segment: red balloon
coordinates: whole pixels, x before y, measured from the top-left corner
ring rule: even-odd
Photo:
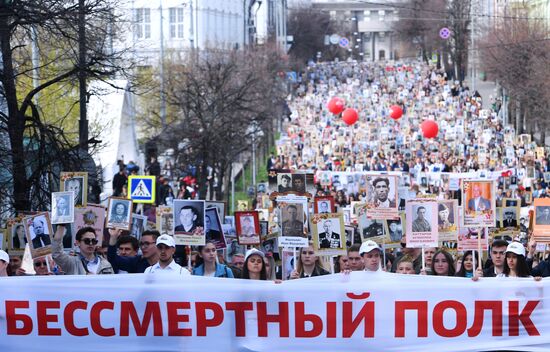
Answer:
[[[358,120],[358,113],[355,109],[349,108],[347,109],[345,109],[342,114],[342,119],[347,125],[351,125],[355,124]]]
[[[345,103],[343,99],[336,97],[334,97],[328,102],[327,107],[330,112],[336,115],[341,113],[345,108]]]
[[[403,114],[403,111],[401,107],[397,105],[394,105],[390,107],[390,117],[395,120],[397,120],[401,118]]]
[[[438,125],[435,121],[431,120],[425,120],[420,126],[422,130],[424,138],[435,138],[438,134],[438,129],[439,131]]]

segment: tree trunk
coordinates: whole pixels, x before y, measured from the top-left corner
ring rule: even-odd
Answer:
[[[25,117],[20,115],[17,98],[17,93],[14,76],[15,77],[13,65],[12,53],[10,43],[10,33],[7,16],[0,16],[0,42],[3,66],[2,83],[8,111],[7,112],[8,118],[7,123],[8,133],[11,149],[12,176],[13,178],[13,194],[15,210],[30,210],[30,202],[28,198],[29,189],[25,165],[24,136],[25,122]]]

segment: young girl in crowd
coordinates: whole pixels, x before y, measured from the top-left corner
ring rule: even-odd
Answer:
[[[506,253],[506,258],[504,262],[504,267],[503,272],[497,275],[497,277],[532,277],[530,274],[530,270],[527,263],[525,255],[526,253],[524,246],[518,242],[512,242],[507,246]],[[536,277],[535,280],[539,281],[542,277]]]
[[[296,270],[293,271],[290,276],[290,279],[294,279],[308,277],[318,276],[330,274],[322,266],[319,257],[315,253],[311,242],[308,247],[304,247],[300,248],[299,255],[299,259],[297,263]]]
[[[266,267],[264,260],[265,256],[264,253],[254,248],[248,250],[245,256],[245,262],[243,268],[242,277],[243,279],[260,280],[267,280],[267,276]]]
[[[194,275],[200,276],[221,277],[232,278],[234,277],[232,272],[226,265],[220,264],[216,261],[217,253],[215,245],[211,242],[207,242],[205,246],[199,246],[198,255],[195,266],[192,273]]]
[[[455,272],[454,261],[451,254],[444,250],[439,250],[434,254],[431,266],[431,274],[438,276],[455,276]]]
[[[474,278],[474,276],[482,276],[482,272],[476,272],[476,268],[474,268],[473,258],[472,253],[474,253],[476,266],[480,265],[479,264],[479,257],[477,252],[466,251],[463,257],[461,266],[459,270],[456,274],[456,276],[461,277],[470,278]]]

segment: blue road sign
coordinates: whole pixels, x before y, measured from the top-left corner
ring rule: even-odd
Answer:
[[[128,179],[129,187],[128,198],[132,199],[136,203],[154,203],[155,201],[156,188],[155,186],[156,176],[130,176]]]
[[[347,48],[349,45],[349,40],[347,38],[343,37],[342,37],[339,42],[339,45],[344,48]]]

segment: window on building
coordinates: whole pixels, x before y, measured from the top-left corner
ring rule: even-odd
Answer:
[[[151,37],[151,8],[135,8],[134,11],[134,33],[137,38],[147,39]]]
[[[169,14],[170,34],[170,38],[184,38],[184,8],[169,8]]]

